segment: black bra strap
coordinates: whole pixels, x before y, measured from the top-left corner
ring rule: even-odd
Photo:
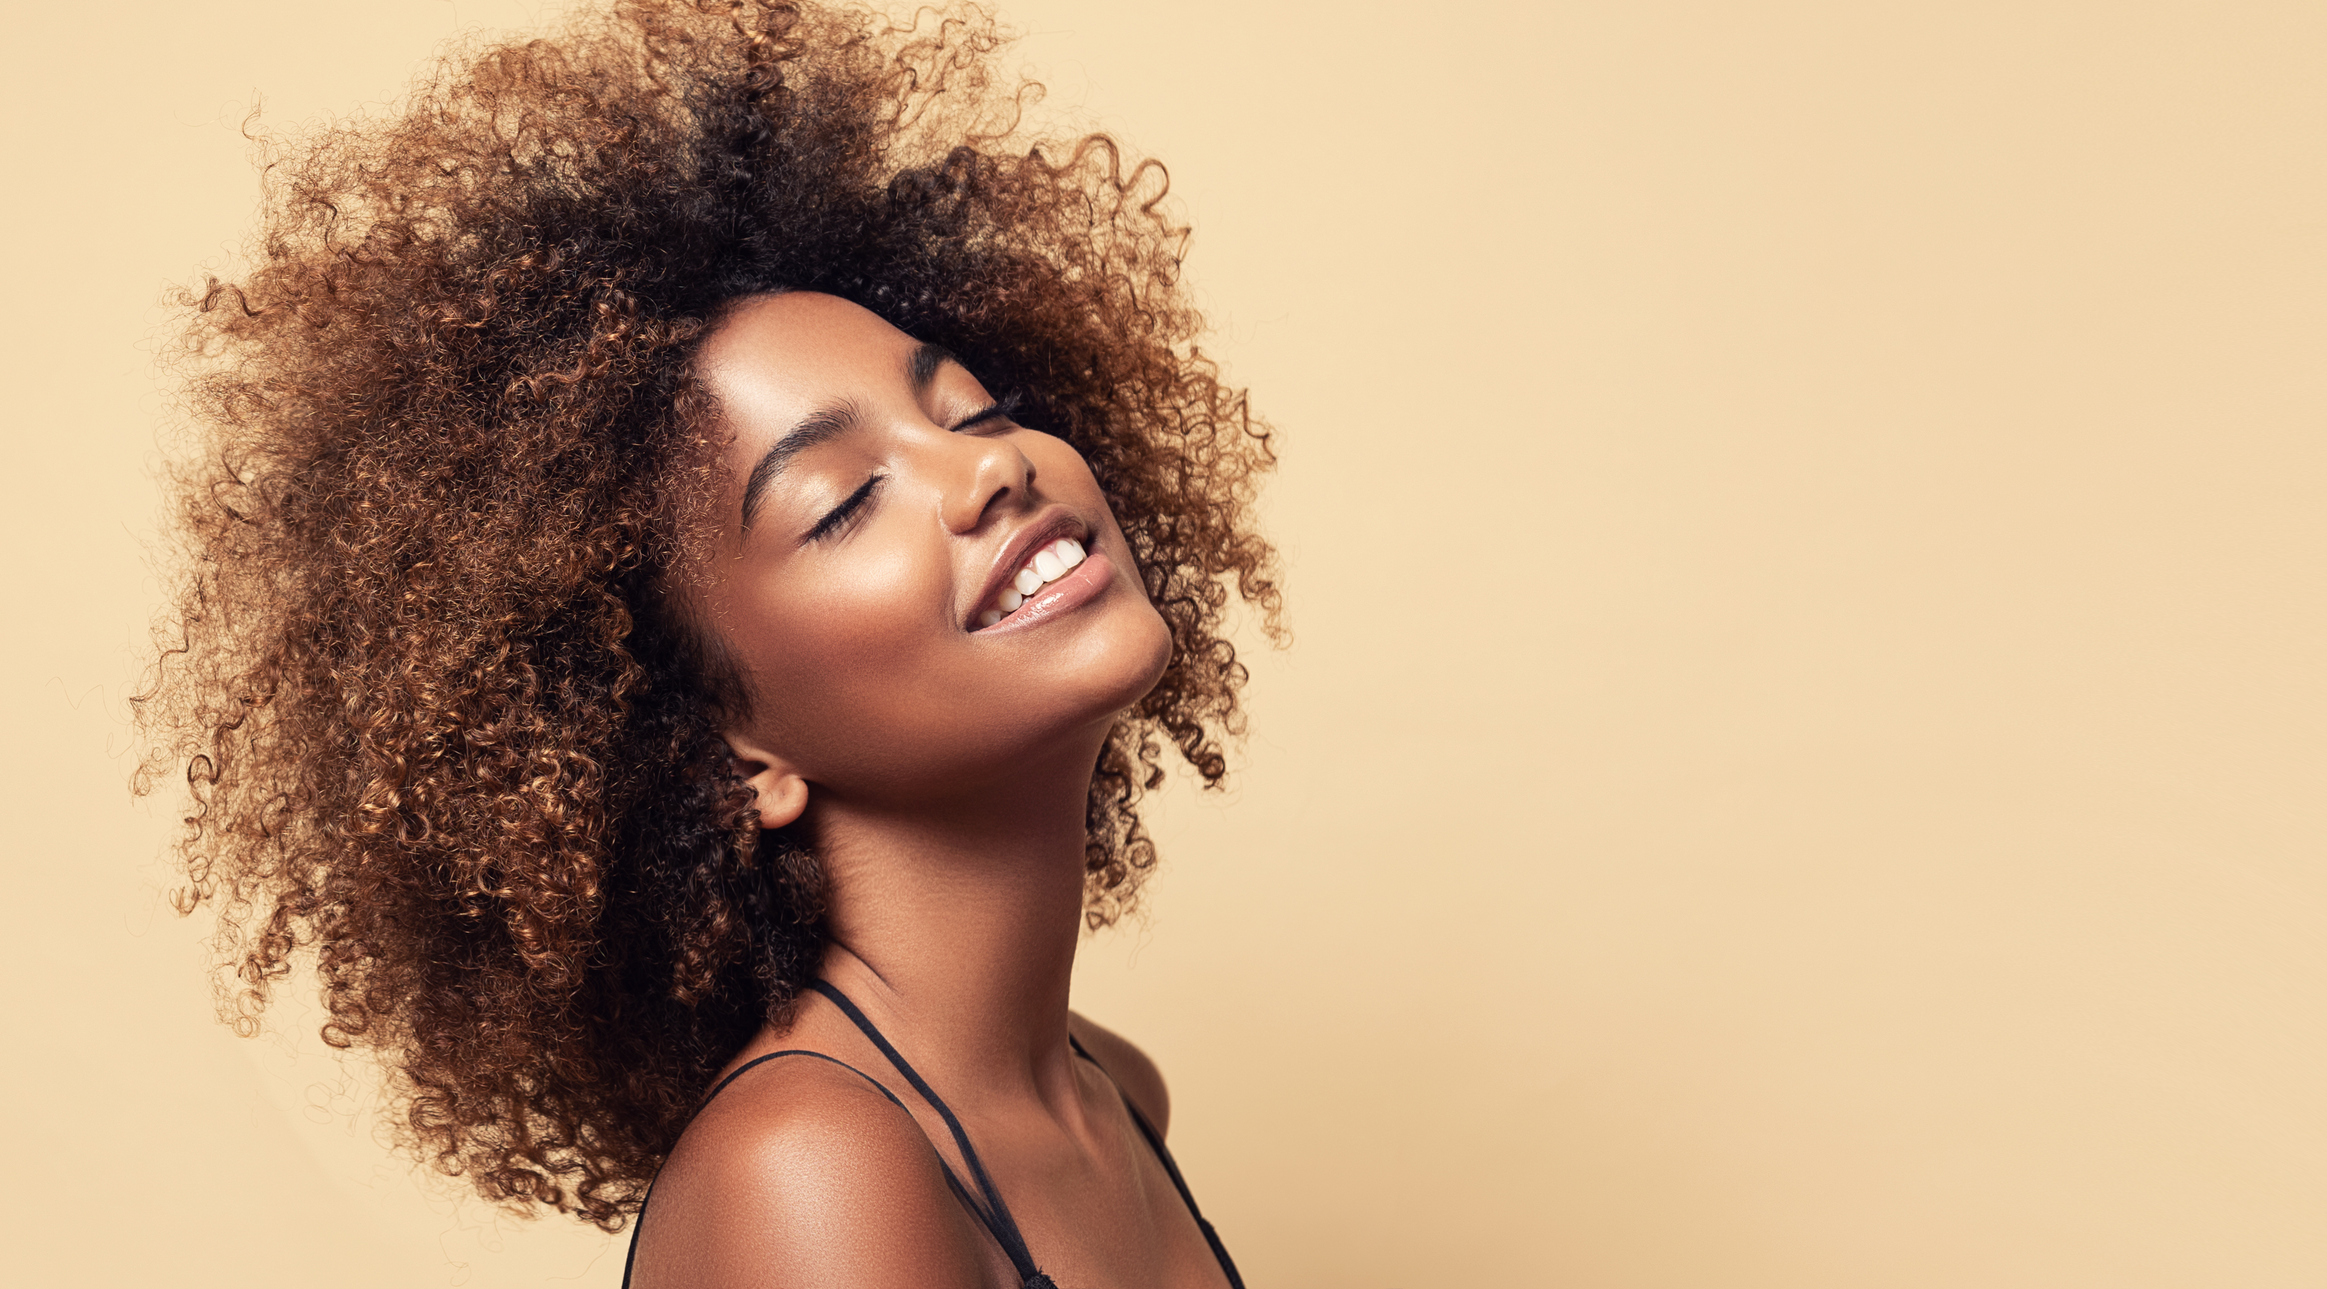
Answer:
[[[941,1117],[949,1130],[974,1181],[987,1200],[983,1206],[971,1204],[972,1212],[980,1217],[1012,1263],[1026,1289],[1054,1289],[1053,1282],[1036,1268],[1027,1245],[959,1120],[935,1091],[853,1002],[831,983],[820,979],[810,983],[810,987],[834,1003],[854,1023]]]
[[[855,1067],[821,1052],[803,1049],[787,1049],[762,1055],[740,1066],[720,1081],[698,1104],[697,1113],[723,1090],[750,1069],[781,1057],[806,1056],[825,1061],[855,1074],[864,1080],[910,1117],[910,1110],[898,1096],[883,1084]],[[633,1220],[633,1238],[626,1254],[622,1285],[628,1289],[637,1251],[639,1233],[652,1192],[650,1187],[648,1195],[642,1199],[640,1210]],[[973,1214],[984,1216],[975,1198],[971,1196],[949,1164],[939,1155],[937,1161],[950,1188]]]
[[[943,1118],[984,1198],[984,1203],[968,1189],[940,1153],[936,1159],[950,1189],[994,1237],[1012,1263],[1026,1289],[1056,1289],[1054,1281],[1036,1269],[1027,1246],[956,1115],[852,1001],[828,982],[817,980],[809,986],[836,1004]],[[1244,1289],[1243,1281],[1217,1232],[1204,1217],[1161,1136],[1117,1083],[1118,1095],[1130,1117],[1163,1166],[1234,1289]],[[748,1070],[781,1057],[805,1056],[828,1062],[859,1076],[910,1117],[910,1108],[883,1083],[850,1064],[820,1052],[804,1049],[787,1049],[758,1056],[729,1073],[701,1100],[697,1112]],[[628,1289],[637,1251],[638,1237],[652,1193],[651,1187],[633,1221],[633,1237],[625,1259],[622,1286]],[[1072,1051],[1115,1082],[1103,1065],[1070,1033]]]
[[[1211,1224],[1203,1216],[1189,1188],[1161,1136],[1100,1062],[1070,1032],[1069,1041],[1074,1052],[1097,1068],[1117,1089],[1119,1097],[1135,1125],[1158,1158],[1208,1243],[1233,1289],[1245,1289],[1241,1277],[1222,1241]]]

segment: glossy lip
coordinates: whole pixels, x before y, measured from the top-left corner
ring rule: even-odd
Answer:
[[[977,629],[977,634],[990,636],[1037,626],[1089,601],[1105,591],[1113,580],[1114,566],[1101,551],[1088,548],[1085,560],[1060,578],[1043,586],[1018,609],[991,627]]]
[[[1037,550],[1062,538],[1073,539],[1085,547],[1087,556],[1094,555],[1087,525],[1064,506],[1055,504],[1040,513],[1001,548],[982,588],[971,604],[963,621],[964,630],[975,632],[981,630],[975,620],[977,614],[996,599],[1004,585],[1016,576]],[[1047,586],[1036,592],[1037,600],[1048,590]]]

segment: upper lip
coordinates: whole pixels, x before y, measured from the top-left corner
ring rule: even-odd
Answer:
[[[1038,513],[1000,547],[983,586],[969,608],[964,624],[967,629],[976,630],[976,616],[984,607],[993,603],[1002,589],[1040,549],[1062,538],[1072,539],[1087,546],[1089,528],[1083,521],[1062,505],[1053,504]]]

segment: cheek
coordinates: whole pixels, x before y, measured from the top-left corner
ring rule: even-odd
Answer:
[[[943,604],[943,587],[930,585],[929,569],[903,551],[875,551],[752,590],[743,612],[736,614],[731,649],[748,670],[756,719],[780,743],[808,758],[831,754],[835,739],[881,723],[889,708],[912,705],[911,680],[931,673],[945,624],[935,606]]]
[[[1069,443],[1046,433],[1028,430],[1013,435],[1019,449],[1035,468],[1037,493],[1048,498],[1087,504],[1095,500],[1103,509],[1106,503],[1087,462]]]

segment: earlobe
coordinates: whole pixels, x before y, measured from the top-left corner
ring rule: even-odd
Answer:
[[[786,772],[779,774],[769,770],[748,779],[756,791],[756,804],[760,814],[760,826],[764,831],[780,828],[795,822],[805,810],[809,795],[806,781],[795,773]]]
[[[727,740],[740,772],[755,793],[761,828],[767,830],[782,828],[798,820],[808,803],[809,792],[806,780],[784,760],[731,735]]]

